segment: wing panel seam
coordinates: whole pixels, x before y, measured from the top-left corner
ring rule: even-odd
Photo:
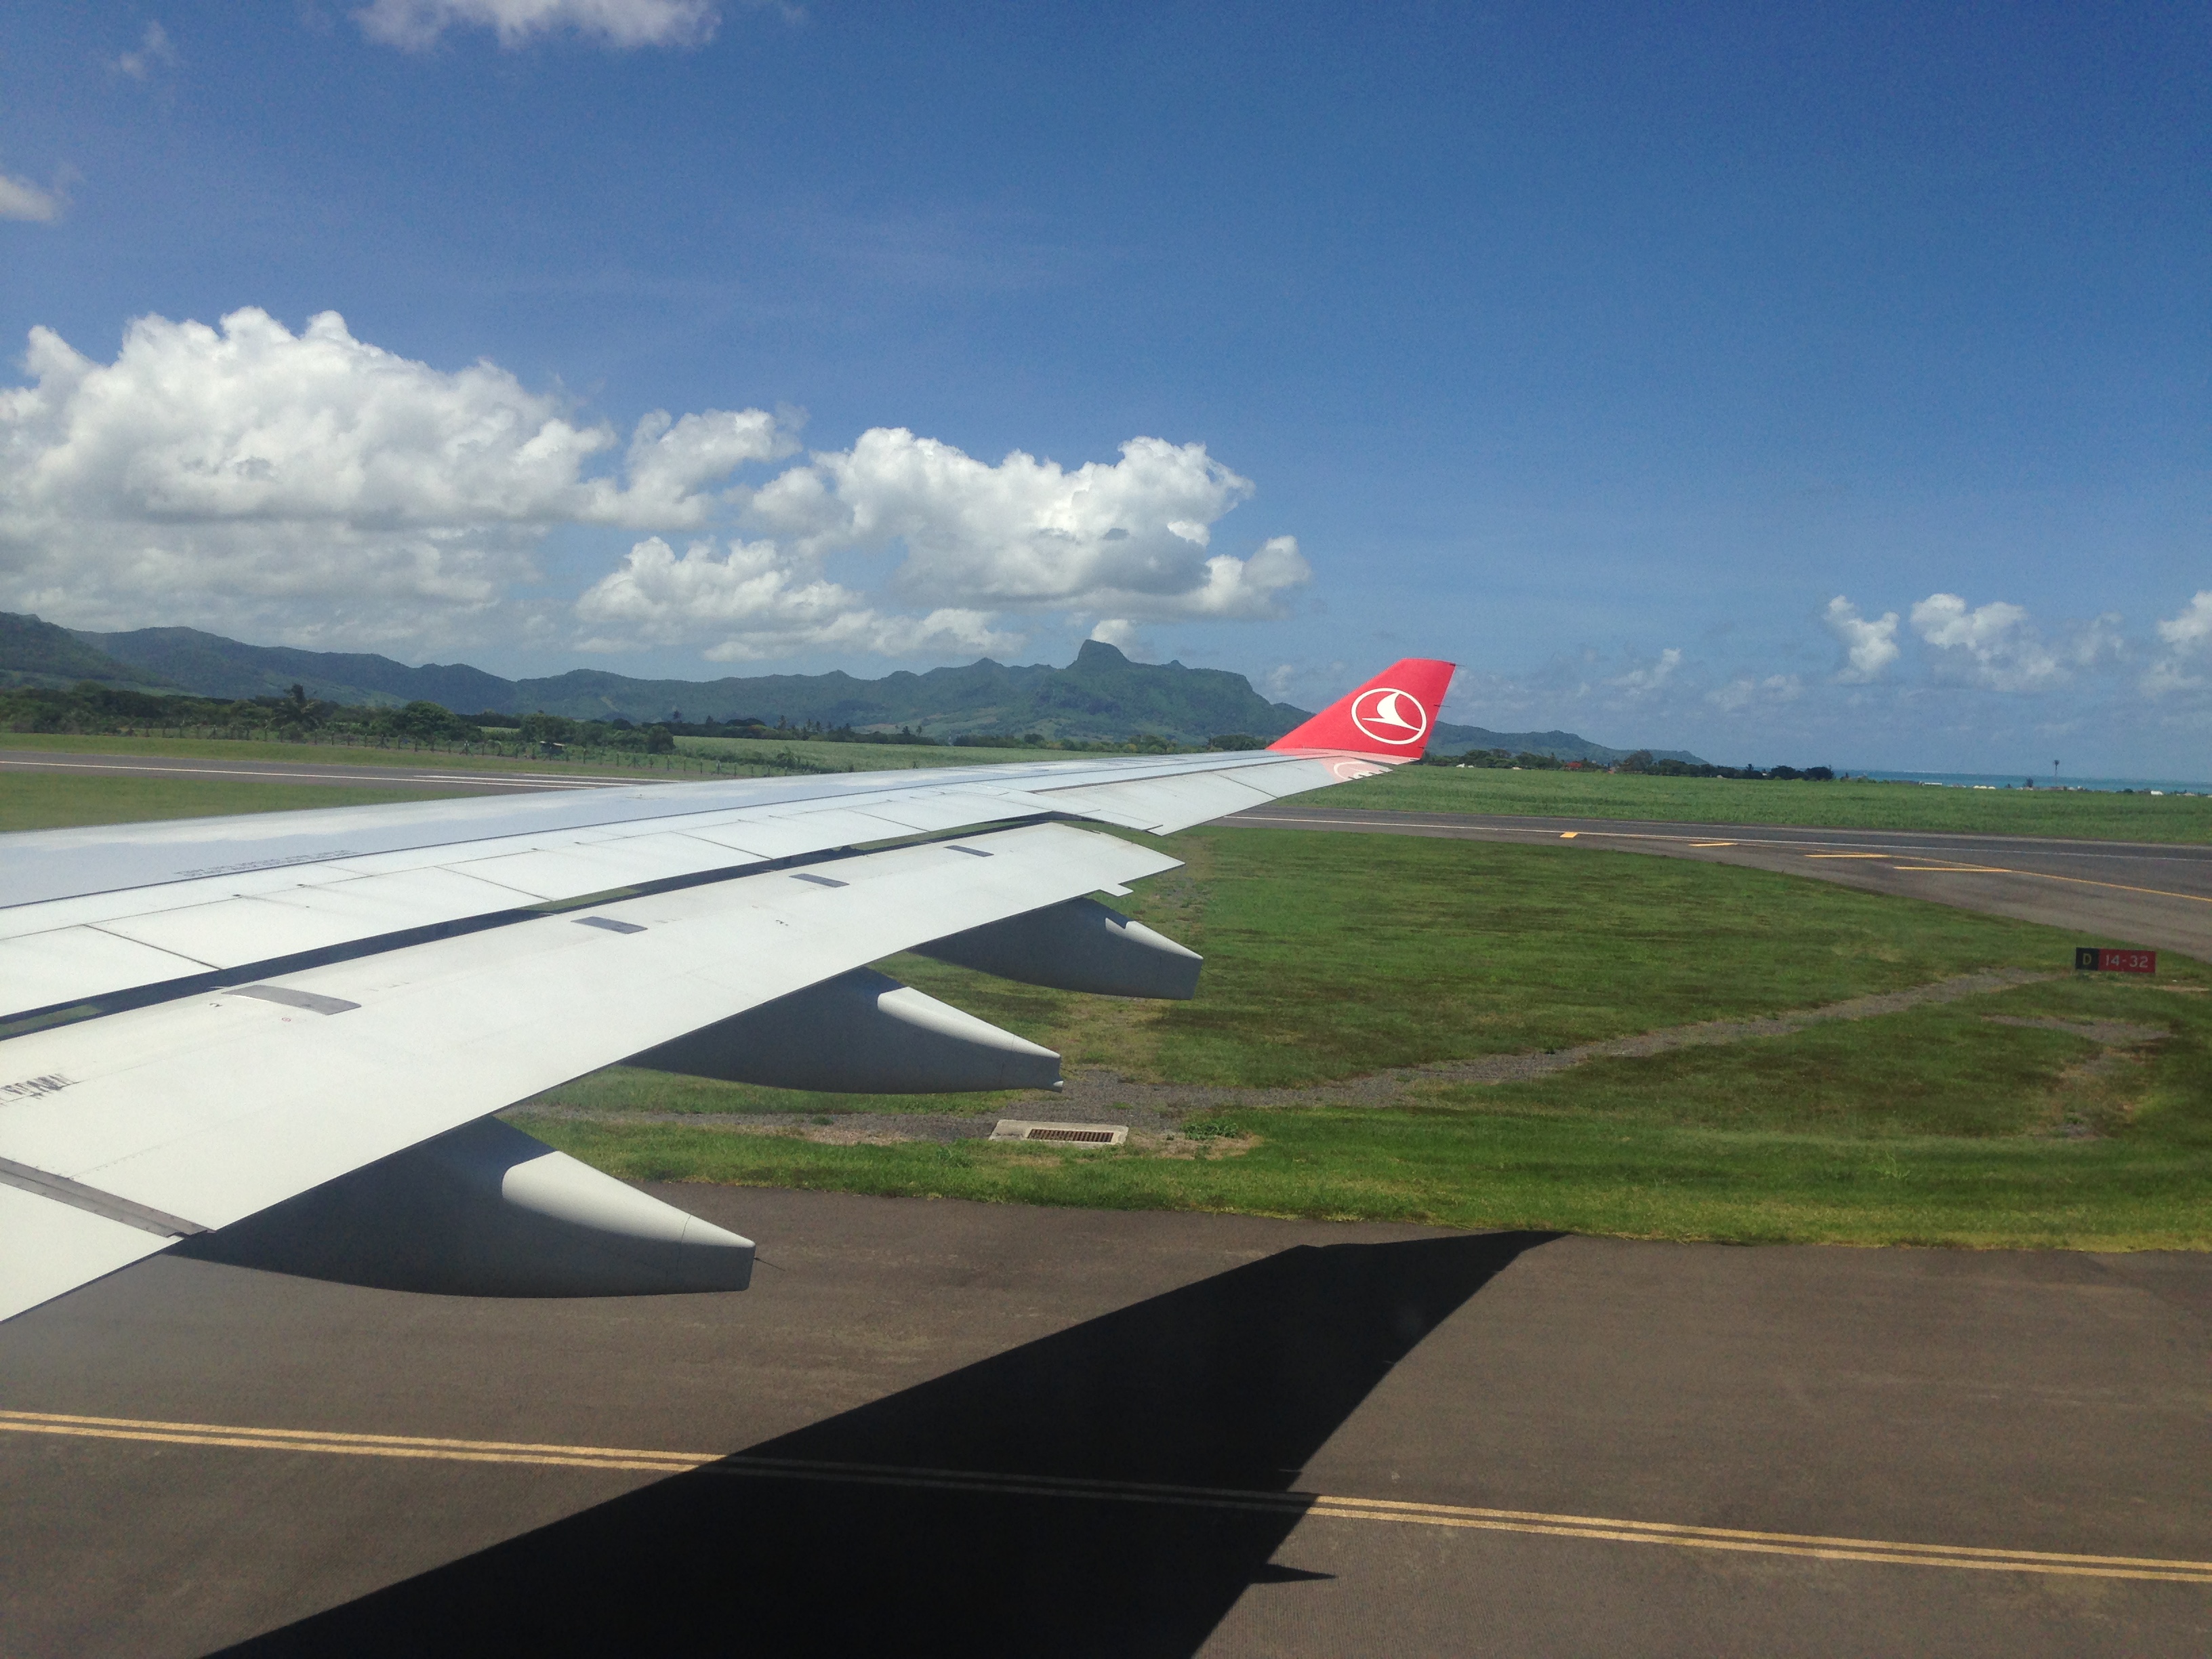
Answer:
[[[180,1239],[210,1231],[203,1225],[34,1167],[0,1157],[0,1183],[161,1237]]]

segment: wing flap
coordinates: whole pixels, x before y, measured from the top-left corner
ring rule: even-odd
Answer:
[[[0,1183],[0,1318],[5,1318],[168,1248],[175,1240],[10,1186]]]
[[[560,846],[501,854],[453,865],[454,871],[544,901],[556,901],[757,860],[763,855],[750,851],[732,857],[729,846],[690,833],[663,831],[616,838],[597,838]]]
[[[79,925],[0,941],[0,1018],[16,1012],[84,1001],[120,986],[155,983],[204,972],[209,963],[91,927]]]
[[[1115,820],[1163,834],[1273,800],[1273,795],[1243,782],[1239,774],[1214,773],[1080,787],[1042,792],[1066,811],[1080,814],[1115,815]]]

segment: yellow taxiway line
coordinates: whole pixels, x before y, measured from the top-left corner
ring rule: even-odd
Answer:
[[[241,1426],[0,1410],[0,1431],[177,1445],[408,1460],[599,1469],[668,1474],[704,1471],[720,1474],[981,1493],[1275,1512],[1295,1517],[1435,1527],[1844,1561],[2080,1577],[2212,1584],[2212,1561],[1997,1548],[1810,1534],[1291,1492],[1274,1492],[1059,1477],[827,1462],[710,1453]]]

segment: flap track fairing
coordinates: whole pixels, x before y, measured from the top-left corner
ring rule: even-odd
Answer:
[[[1060,1055],[872,970],[856,969],[635,1055],[628,1063],[661,1071],[787,1089],[854,1093],[937,1093],[1060,1088]]]
[[[751,1242],[653,1198],[493,1118],[468,1124],[229,1225],[184,1241],[177,1255],[376,1288],[450,1294],[509,1297],[606,1296],[741,1290],[749,1283],[754,1251]]]
[[[1188,1000],[1194,995],[1203,958],[1175,941],[1092,899],[1078,897],[916,946],[918,953],[1016,981],[1074,992],[1151,999]]]

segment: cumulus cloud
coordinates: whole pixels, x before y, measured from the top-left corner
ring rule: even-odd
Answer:
[[[848,450],[814,453],[753,489],[732,483],[733,472],[792,457],[798,445],[780,419],[760,409],[647,413],[624,438],[488,361],[449,372],[357,340],[336,313],[315,316],[298,333],[252,307],[210,325],[149,316],[132,323],[112,363],[96,362],[44,327],[31,331],[24,386],[0,390],[0,608],[40,611],[88,628],[173,621],[303,643],[441,641],[480,636],[535,573],[534,553],[548,531],[568,525],[701,535],[683,556],[649,533],[575,604],[570,619],[599,649],[696,646],[720,660],[756,660],[804,651],[932,656],[1018,650],[1024,638],[999,618],[1048,610],[1119,641],[1149,622],[1273,617],[1310,572],[1293,538],[1279,535],[1242,553],[1216,548],[1215,526],[1254,487],[1194,445],[1133,438],[1115,461],[1067,468],[1017,452],[994,466],[902,428],[872,429]],[[740,522],[749,532],[720,545],[714,538]]]
[[[62,200],[55,192],[44,190],[25,179],[0,173],[0,219],[51,223],[60,216]]]
[[[705,489],[744,464],[780,459],[794,452],[798,445],[769,413],[757,410],[688,414],[673,421],[665,411],[654,410],[639,422],[626,456],[629,490],[607,501],[600,510],[614,514],[615,522],[657,522],[685,528],[702,522],[714,504]]]
[[[375,0],[352,13],[365,35],[374,40],[410,51],[428,50],[451,28],[489,27],[504,48],[516,50],[543,35],[568,32],[617,48],[700,46],[713,38],[720,17],[713,0]]]
[[[2065,666],[2032,624],[2025,608],[1998,600],[1971,609],[1961,596],[1938,592],[1914,605],[1910,614],[1914,629],[1929,645],[1947,654],[1949,667],[1972,683],[2000,692],[2040,690],[2065,678]]]
[[[883,613],[869,605],[865,596],[823,577],[809,556],[787,552],[771,542],[732,541],[719,557],[711,541],[693,542],[681,558],[657,536],[635,544],[618,567],[586,592],[575,608],[585,623],[603,630],[586,647],[618,650],[640,645],[708,641],[704,654],[715,661],[763,661],[803,651],[861,651],[896,657],[1004,653],[1019,648],[1021,637],[993,630],[988,612],[948,606],[919,617]]]
[[[2160,638],[2168,645],[2186,651],[2202,650],[2212,641],[2212,590],[2199,590],[2178,617],[2158,620],[2155,627]]]
[[[619,446],[606,425],[580,423],[562,398],[530,390],[489,362],[449,374],[355,339],[336,313],[321,313],[296,335],[257,308],[224,317],[220,329],[150,316],[132,323],[112,365],[88,360],[46,328],[33,329],[25,365],[33,384],[0,392],[0,592],[18,608],[46,607],[84,625],[137,622],[150,594],[212,626],[278,620],[290,636],[359,628],[329,605],[374,599],[383,637],[401,637],[435,614],[486,605],[530,570],[528,551],[548,527],[563,522],[687,529],[714,509],[708,487],[735,465],[790,452],[773,417],[759,410],[647,416],[628,446],[628,485],[585,471]]]
[[[1829,601],[1823,618],[1827,629],[1845,648],[1845,662],[1833,678],[1838,683],[1867,683],[1874,680],[1900,655],[1900,648],[1895,638],[1899,619],[1896,611],[1887,612],[1878,619],[1867,619],[1844,596],[1838,595]]]
[[[700,542],[679,559],[663,542],[642,542],[579,603],[578,612],[600,645],[697,643],[723,660],[838,648],[908,657],[1019,650],[1025,636],[996,625],[1006,612],[1061,611],[1092,623],[1091,636],[1143,653],[1142,623],[1172,619],[1250,620],[1281,615],[1283,594],[1311,576],[1292,537],[1274,537],[1245,556],[1211,551],[1213,523],[1251,494],[1252,484],[1209,458],[1203,447],[1139,437],[1122,446],[1121,460],[1067,468],[1017,452],[994,465],[902,428],[872,428],[847,451],[817,452],[740,500],[743,517],[759,538],[732,541],[723,554]],[[751,459],[781,435],[772,428],[732,428],[716,448],[676,424],[638,439],[710,452],[699,464],[711,472],[732,452]],[[879,597],[830,579],[828,561],[890,559]],[[633,455],[628,501],[641,500],[658,475]],[[680,501],[697,501],[696,483],[670,463]]]
[[[1127,656],[1139,660],[1149,659],[1153,654],[1150,642],[1142,634],[1135,623],[1127,619],[1113,618],[1100,621],[1089,633],[1089,640],[1113,646]]]
[[[1253,484],[1208,457],[1204,446],[1139,437],[1123,444],[1116,464],[1087,463],[1072,471],[1016,451],[994,466],[903,428],[872,428],[849,451],[819,453],[764,487],[750,500],[748,520],[809,555],[903,548],[890,586],[908,605],[960,604],[995,610],[1056,608],[1134,622],[1187,618],[1251,619],[1280,616],[1285,592],[1310,579],[1310,570],[1291,537],[1273,538],[1247,558],[1210,552],[1213,523],[1252,494]]]
[[[1684,653],[1679,648],[1667,647],[1655,663],[1636,666],[1607,683],[1632,701],[1639,701],[1659,695],[1681,666]]]
[[[2179,690],[2201,689],[2207,682],[2198,665],[2208,654],[2212,654],[2212,590],[2199,590],[2177,617],[2156,621],[2157,635],[2168,651],[2154,661],[2141,684],[2147,696],[2160,696]]]
[[[111,65],[118,72],[139,82],[145,82],[160,68],[175,64],[179,57],[164,27],[157,21],[149,21],[143,31],[139,46],[134,51],[124,52]]]
[[[1796,675],[1771,674],[1762,678],[1752,676],[1741,676],[1708,693],[1705,700],[1723,713],[1735,714],[1753,707],[1767,707],[1794,702],[1803,695],[1803,682]]]

